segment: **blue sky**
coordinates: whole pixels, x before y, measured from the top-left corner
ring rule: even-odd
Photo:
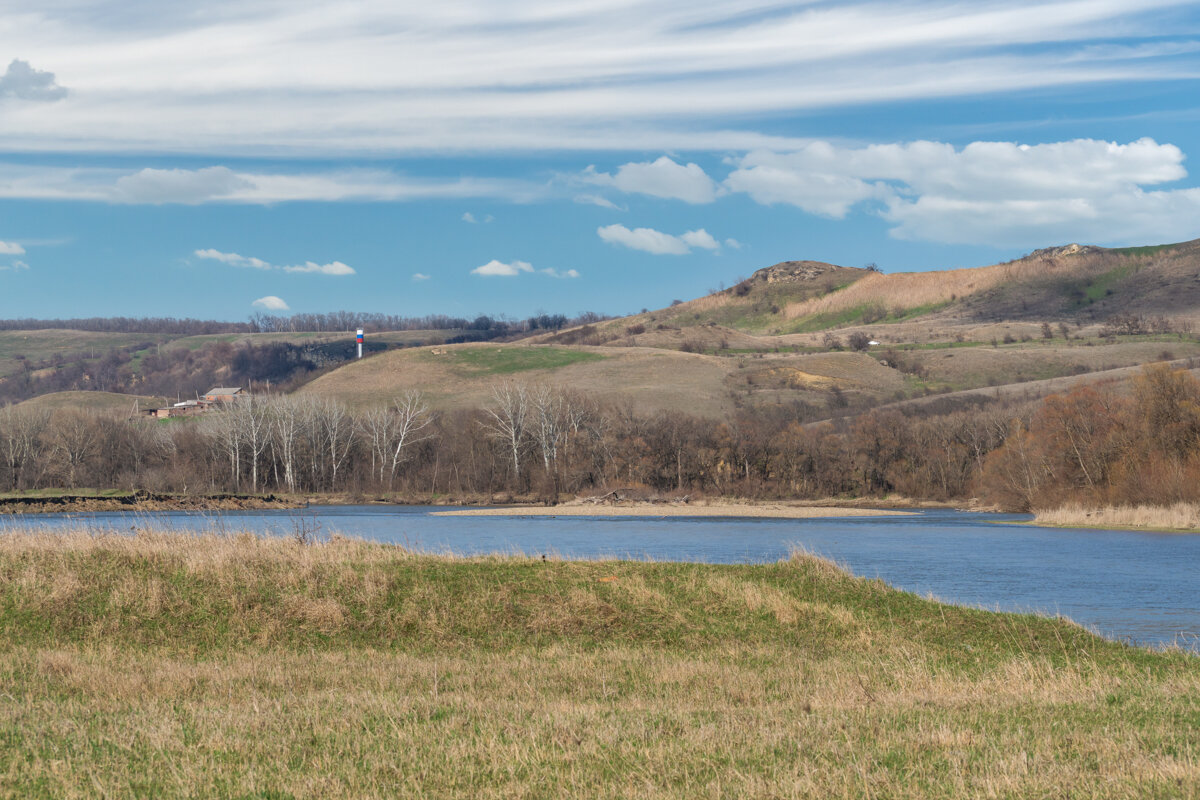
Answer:
[[[1062,243],[1147,244],[1200,238],[1200,185],[1188,163],[1200,155],[1200,11],[1194,2],[823,2],[632,0],[553,1],[447,0],[437,3],[204,0],[176,8],[147,0],[0,0],[0,317],[183,316],[240,320],[257,311],[350,309],[405,314],[625,313],[693,297],[783,259],[812,259],[902,272],[987,264]]]

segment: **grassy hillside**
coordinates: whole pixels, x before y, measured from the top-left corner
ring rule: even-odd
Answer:
[[[823,405],[834,391],[882,398],[905,392],[906,377],[864,353],[785,353],[744,357],[730,354],[710,355],[637,347],[588,347],[491,343],[484,345],[470,344],[390,352],[336,369],[305,386],[301,392],[336,398],[358,407],[382,404],[410,389],[420,389],[437,408],[473,408],[489,404],[494,385],[508,379],[567,386],[603,403],[630,404],[642,411],[681,411],[708,417],[727,417],[739,402],[774,403],[801,400]]]
[[[138,396],[106,392],[84,391],[68,391],[43,395],[21,402],[18,407],[44,408],[52,410],[65,409],[75,409],[123,414],[132,412],[135,406],[144,409],[161,407],[172,402],[162,397]]]
[[[339,539],[318,547],[249,536],[95,535],[10,534],[0,538],[0,612],[0,793],[24,797],[627,797],[1187,797],[1200,785],[1193,735],[1200,722],[1200,660],[1181,653],[1154,653],[1106,642],[1065,621],[950,607],[852,576],[813,556],[757,566],[417,556],[397,548]]]

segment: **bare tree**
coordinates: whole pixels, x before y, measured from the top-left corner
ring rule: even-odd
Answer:
[[[241,454],[241,438],[233,411],[229,409],[206,415],[203,419],[202,430],[211,447],[228,459],[230,472],[230,484],[235,492],[240,488]]]
[[[231,415],[235,434],[240,439],[241,445],[250,461],[251,475],[251,492],[258,492],[259,463],[260,458],[270,443],[270,418],[268,405],[251,394],[237,401],[232,409],[226,413]]]
[[[526,445],[528,434],[528,421],[530,405],[529,391],[524,385],[510,382],[493,385],[492,394],[492,404],[483,409],[486,416],[484,426],[488,436],[502,444],[511,456],[514,474],[514,478],[519,479],[521,454]]]
[[[388,479],[388,489],[396,478],[396,469],[408,458],[404,449],[432,437],[432,433],[425,433],[433,422],[433,417],[427,404],[419,391],[410,391],[392,404],[392,418],[395,422],[394,433],[391,443],[391,469]]]
[[[10,478],[10,488],[15,491],[19,486],[22,476],[31,468],[38,468],[43,464],[44,435],[49,424],[50,412],[40,409],[22,409],[11,406],[7,406],[0,410],[0,447]]]
[[[283,465],[283,483],[290,492],[295,492],[297,487],[297,453],[301,429],[305,418],[304,406],[307,401],[302,397],[284,395],[273,399],[269,402],[270,438],[274,463]]]
[[[60,411],[53,417],[53,444],[55,456],[65,468],[66,486],[75,487],[79,471],[97,451],[99,440],[99,431],[96,418],[87,412],[72,409]]]
[[[567,431],[567,408],[569,404],[563,391],[559,388],[543,385],[535,388],[529,393],[532,415],[531,423],[532,437],[542,456],[545,470],[549,473],[557,466],[558,452]]]
[[[317,436],[323,455],[327,462],[330,479],[328,487],[332,490],[336,489],[339,470],[349,456],[355,440],[356,427],[354,419],[343,404],[333,399],[315,401],[312,407]]]

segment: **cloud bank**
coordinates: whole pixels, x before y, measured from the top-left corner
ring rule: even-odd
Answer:
[[[764,205],[787,204],[818,215],[840,220],[857,207],[874,211],[891,225],[890,234],[899,239],[1006,246],[1070,239],[1096,242],[1169,240],[1196,237],[1200,215],[1200,188],[1152,189],[1187,177],[1180,148],[1146,138],[1125,144],[1086,139],[1035,145],[980,141],[962,147],[928,141],[855,147],[816,142],[791,152],[753,151],[736,160],[736,167],[724,182],[729,191],[744,193]]]

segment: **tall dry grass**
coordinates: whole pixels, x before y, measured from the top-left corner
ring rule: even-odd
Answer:
[[[791,319],[824,313],[834,313],[868,305],[878,305],[889,311],[896,309],[902,310],[947,303],[955,299],[986,291],[1001,285],[1062,276],[1080,276],[1111,267],[1114,258],[1103,254],[1083,254],[1059,259],[1026,259],[992,266],[914,273],[871,274],[832,294],[788,305],[784,310],[784,317]]]
[[[1070,504],[1057,508],[1035,512],[1035,523],[1052,526],[1118,528],[1193,531],[1200,531],[1200,504],[1180,502],[1169,506],[1123,506],[1089,507],[1078,504]]]

